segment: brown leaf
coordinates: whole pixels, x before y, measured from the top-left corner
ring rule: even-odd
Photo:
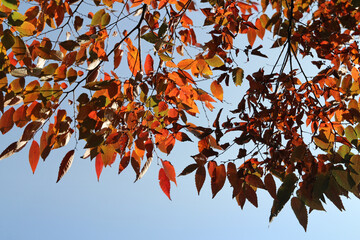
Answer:
[[[71,166],[74,156],[74,150],[70,150],[65,156],[62,161],[60,165],[58,174],[58,178],[56,182],[60,182],[59,181],[65,174],[69,169]]]
[[[195,182],[198,193],[199,195],[200,193],[200,191],[204,183],[206,177],[206,173],[205,168],[202,164],[201,166],[199,166],[195,174]]]
[[[265,187],[268,191],[271,196],[275,199],[276,199],[276,184],[274,180],[272,175],[270,173],[266,175],[264,179]]]
[[[299,222],[303,227],[306,232],[308,220],[308,215],[307,210],[304,203],[299,198],[295,197],[294,196],[291,200],[291,206]]]
[[[189,174],[196,170],[198,168],[198,164],[194,163],[195,164],[191,164],[184,168],[184,169],[178,176],[178,177],[180,176],[184,176]]]

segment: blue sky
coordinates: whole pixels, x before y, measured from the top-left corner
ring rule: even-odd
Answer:
[[[28,160],[29,145],[22,151],[7,159],[0,161],[0,239],[8,240],[29,239],[89,239],[211,239],[249,238],[254,239],[281,239],[290,238],[295,240],[352,238],[357,237],[358,217],[360,213],[360,204],[353,195],[350,200],[343,199],[347,211],[341,212],[330,204],[325,206],[327,212],[312,212],[309,217],[308,233],[305,233],[288,204],[272,223],[268,222],[272,201],[268,194],[261,190],[259,192],[259,208],[255,208],[247,202],[243,210],[238,207],[236,201],[231,198],[231,189],[228,182],[215,198],[211,199],[210,183],[208,175],[201,193],[198,197],[193,174],[177,179],[178,187],[172,184],[171,192],[172,202],[163,194],[158,183],[157,174],[159,169],[155,161],[143,179],[133,184],[135,176],[130,166],[118,177],[117,172],[118,158],[112,168],[105,168],[98,183],[94,169],[95,162],[80,158],[83,151],[76,152],[73,164],[68,173],[56,184],[58,169],[62,158],[68,150],[54,150],[43,164],[41,159],[33,176]],[[172,162],[178,173],[187,165],[194,161],[189,157],[196,153],[196,145],[177,144],[173,153],[165,159]],[[241,88],[227,88],[224,96],[230,96],[225,107],[230,108],[238,103],[233,101],[233,96],[238,96]],[[16,134],[1,136],[0,152],[19,137]],[[270,66],[263,59],[255,57],[256,64],[245,67],[245,75],[263,66]],[[242,68],[244,59],[239,59],[239,63]],[[270,59],[269,63],[274,63],[275,59]],[[244,36],[241,41],[247,41]],[[261,42],[256,42],[257,47]]]
[[[259,192],[259,208],[255,208],[247,202],[243,211],[238,207],[235,201],[231,199],[231,189],[228,182],[215,198],[211,199],[209,178],[205,183],[201,195],[197,196],[193,175],[178,178],[178,187],[172,186],[171,192],[172,202],[163,194],[158,184],[157,175],[158,167],[153,165],[141,181],[133,183],[135,177],[131,168],[127,169],[118,177],[116,164],[111,168],[105,168],[98,183],[92,161],[82,159],[77,155],[69,172],[56,185],[57,172],[62,155],[53,152],[44,163],[40,161],[34,176],[28,162],[28,147],[20,153],[0,162],[0,185],[1,193],[0,216],[0,239],[126,239],[219,239],[217,238],[229,239],[233,237],[259,239],[284,239],[290,237],[294,239],[335,239],[358,236],[358,217],[360,210],[360,204],[353,195],[350,200],[343,200],[347,211],[341,212],[330,204],[326,206],[327,212],[312,212],[309,217],[308,233],[304,232],[288,204],[275,220],[269,225],[268,219],[272,202],[268,194],[261,190]],[[191,160],[185,152],[188,148],[178,147],[171,159],[177,169]]]

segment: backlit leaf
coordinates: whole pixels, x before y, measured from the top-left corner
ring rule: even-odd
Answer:
[[[33,173],[35,173],[36,168],[40,157],[40,148],[38,143],[34,140],[31,145],[29,152],[29,162]]]
[[[159,184],[162,190],[169,199],[171,200],[170,193],[170,181],[166,174],[164,169],[162,167],[159,171],[159,177],[158,175],[159,183]]]
[[[146,75],[149,75],[154,71],[153,66],[153,60],[150,54],[149,53],[146,57],[145,61],[144,68]]]
[[[6,111],[5,112],[1,117],[0,122],[0,130],[2,134],[4,134],[11,130],[14,124],[13,119],[13,115],[15,111],[16,110],[12,107]]]
[[[96,156],[95,163],[95,169],[97,177],[98,182],[100,177],[100,176],[103,169],[103,165],[104,166],[101,153],[100,153]]]
[[[216,81],[213,81],[210,87],[211,89],[212,94],[218,99],[221,101],[223,100],[223,89],[221,85],[215,80]]]
[[[167,177],[168,177],[169,180],[173,182],[177,185],[176,180],[176,175],[175,170],[173,166],[169,161],[165,161],[161,160],[162,162],[163,167]]]
[[[64,176],[71,166],[73,161],[74,155],[74,150],[70,150],[65,156],[62,161],[60,165],[58,175],[57,182]]]

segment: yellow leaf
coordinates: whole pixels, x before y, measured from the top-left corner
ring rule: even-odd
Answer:
[[[206,59],[205,61],[212,67],[220,67],[224,65],[224,63],[216,54],[214,57],[210,59]]]

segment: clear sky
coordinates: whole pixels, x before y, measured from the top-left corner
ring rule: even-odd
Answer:
[[[297,240],[358,238],[358,216],[360,212],[360,203],[352,194],[349,200],[343,199],[346,212],[341,212],[330,203],[325,206],[327,212],[312,212],[309,216],[308,232],[305,233],[288,204],[272,223],[268,222],[272,201],[266,192],[259,190],[258,198],[259,208],[255,208],[247,202],[243,210],[238,207],[236,201],[231,198],[232,191],[228,182],[213,200],[211,197],[209,175],[198,197],[193,174],[177,178],[178,186],[171,185],[172,202],[163,194],[159,186],[157,176],[159,168],[154,161],[148,172],[140,181],[133,183],[135,176],[130,166],[119,176],[117,175],[118,159],[111,168],[105,168],[98,183],[95,172],[95,162],[80,158],[83,151],[77,152],[72,166],[60,182],[56,183],[58,169],[62,158],[69,149],[52,151],[44,164],[41,159],[33,176],[28,160],[29,143],[26,148],[9,158],[0,161],[0,239],[8,240],[35,239],[39,240],[76,239],[172,239],[246,239],[290,239]],[[177,144],[174,151],[166,160],[170,160],[179,174],[184,167],[193,162],[190,156],[196,153],[196,145]],[[19,137],[16,133],[0,137],[0,152]],[[269,66],[259,58],[255,57],[256,64],[245,69],[245,75],[263,66]],[[237,96],[241,88],[228,88],[224,96]],[[238,103],[228,100],[230,108]],[[272,64],[277,59],[269,59]],[[256,42],[256,46],[263,43]],[[238,62],[243,65],[244,60]]]
[[[60,161],[64,153],[53,151],[44,164],[41,159],[34,176],[28,162],[28,145],[22,152],[0,162],[0,185],[1,193],[0,216],[0,239],[8,240],[29,239],[89,239],[219,239],[242,238],[263,239],[337,239],[356,238],[358,234],[358,216],[360,212],[360,203],[353,195],[350,200],[343,200],[347,211],[341,212],[330,204],[326,205],[327,212],[314,212],[309,215],[308,233],[304,232],[288,204],[276,219],[269,225],[268,219],[272,202],[269,196],[263,190],[259,190],[259,209],[247,203],[242,211],[231,197],[231,189],[228,182],[215,198],[211,199],[209,177],[205,183],[201,195],[197,196],[193,174],[178,178],[178,187],[172,184],[171,201],[162,193],[157,180],[158,167],[153,165],[141,181],[133,183],[135,177],[131,168],[127,169],[118,177],[116,162],[113,167],[104,169],[99,182],[97,180],[93,162],[76,155],[72,167],[60,182],[56,184],[57,173]],[[178,170],[191,161],[184,147],[179,147],[170,159]],[[9,142],[3,136],[1,147]]]

